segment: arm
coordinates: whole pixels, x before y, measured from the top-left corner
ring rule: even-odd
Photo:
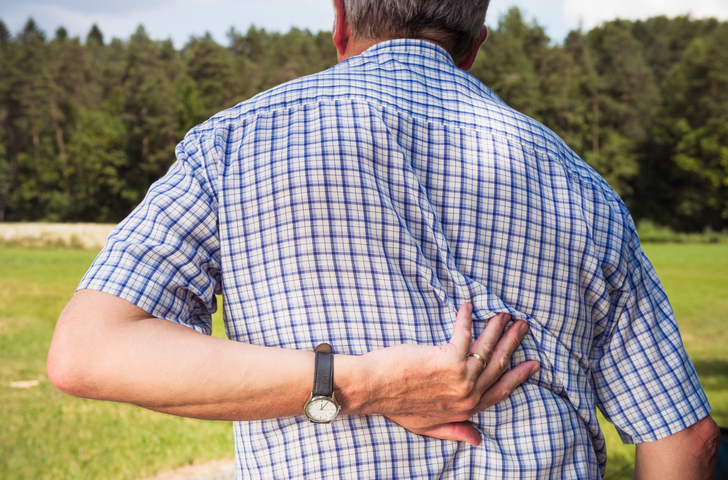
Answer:
[[[108,294],[91,290],[79,290],[63,311],[56,327],[48,358],[48,373],[53,383],[67,393],[82,397],[131,403],[161,412],[196,418],[223,420],[254,420],[299,415],[311,389],[314,366],[314,352],[263,347],[205,336],[184,326],[154,317],[129,302]],[[362,356],[336,355],[334,383],[343,414],[383,414],[415,433],[479,444],[479,433],[464,420],[504,398],[538,369],[536,362],[527,362],[504,374],[508,361],[525,334],[521,328],[510,328],[501,339],[501,334],[509,319],[507,315],[495,316],[475,343],[471,342],[471,305],[460,309],[451,343],[442,347],[404,345],[378,350]],[[469,350],[494,360],[484,369],[478,360],[466,357]],[[525,326],[525,322],[516,322],[515,327]]]
[[[656,441],[637,444],[636,449],[635,480],[713,480],[715,473],[715,468],[720,440],[720,431],[711,417],[707,416],[686,429],[674,434]]]

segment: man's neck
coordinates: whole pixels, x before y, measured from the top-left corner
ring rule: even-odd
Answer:
[[[394,39],[385,38],[385,39],[366,40],[352,39],[350,40],[344,53],[338,56],[338,61],[341,62],[349,58],[359,55],[374,45],[386,41]],[[428,38],[416,38],[416,40],[421,40],[429,42],[439,46],[443,48],[451,54],[445,45],[435,40]]]

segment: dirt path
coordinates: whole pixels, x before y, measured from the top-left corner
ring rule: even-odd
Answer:
[[[143,480],[235,480],[234,465],[234,459],[222,459],[203,464],[187,466],[172,470],[162,472],[156,476],[145,479]]]
[[[0,223],[0,245],[14,245],[30,247],[69,247],[98,250],[104,246],[106,239],[115,225],[111,224],[103,224],[81,223],[73,224],[29,223]]]

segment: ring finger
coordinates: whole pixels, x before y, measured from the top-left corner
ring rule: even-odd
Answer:
[[[474,360],[478,361],[480,369],[485,369],[492,356],[498,342],[501,337],[506,325],[510,322],[511,316],[505,313],[500,313],[489,320],[487,326],[475,341],[471,345],[469,349],[467,360],[472,362]]]

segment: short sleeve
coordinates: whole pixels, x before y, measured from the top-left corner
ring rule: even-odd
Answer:
[[[631,444],[657,440],[687,428],[709,414],[710,407],[693,365],[684,349],[673,310],[654,269],[640,246],[632,219],[627,217],[626,240],[619,269],[625,273],[614,277],[620,279],[618,285],[610,285],[609,295],[611,300],[608,327],[595,346],[592,357],[592,378],[597,395],[597,405],[607,419],[615,425],[623,441]]]
[[[112,231],[105,246],[79,285],[78,289],[91,289],[111,294],[133,303],[151,315],[179,323],[206,334],[211,334],[211,314],[216,311],[215,294],[220,293],[221,289],[217,203],[211,185],[209,168],[205,169],[194,155],[196,148],[191,152],[182,143],[177,149],[177,159],[165,176],[152,185],[142,203]]]

